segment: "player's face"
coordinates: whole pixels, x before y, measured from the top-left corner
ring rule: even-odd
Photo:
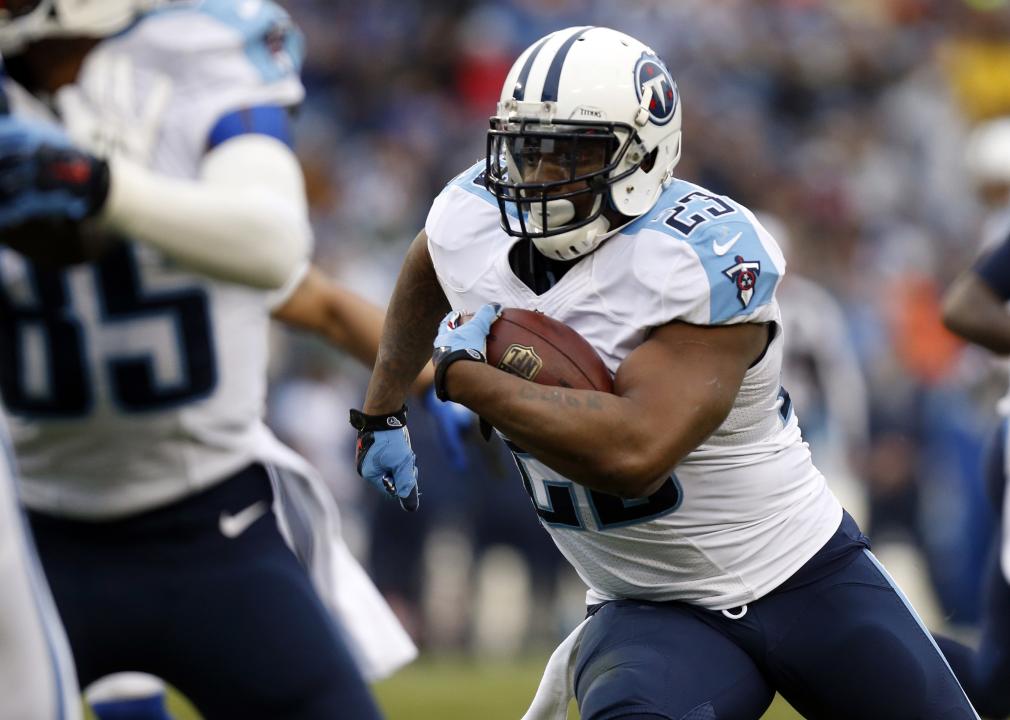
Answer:
[[[573,203],[577,218],[586,217],[593,210],[594,198],[593,193],[569,194],[588,190],[590,186],[587,178],[603,169],[607,163],[611,142],[610,137],[595,137],[591,135],[569,136],[554,138],[546,135],[514,137],[510,150],[523,183],[558,183],[547,192],[548,197],[567,196]]]

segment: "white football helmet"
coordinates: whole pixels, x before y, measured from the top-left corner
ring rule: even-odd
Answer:
[[[1010,184],[1010,117],[1001,117],[981,124],[972,130],[968,138],[965,149],[965,162],[970,177],[977,185],[990,184]]]
[[[0,3],[0,52],[11,55],[16,54],[24,49],[27,44],[49,37],[103,37],[114,34],[124,29],[139,15],[171,0],[6,0]]]
[[[613,227],[603,212],[608,206],[631,220],[650,210],[672,178],[681,153],[681,107],[677,85],[664,64],[648,46],[623,33],[603,27],[574,27],[552,33],[534,44],[520,55],[508,74],[488,136],[486,185],[498,200],[504,230],[513,236],[529,238],[544,255],[565,261],[587,254],[626,223]]]

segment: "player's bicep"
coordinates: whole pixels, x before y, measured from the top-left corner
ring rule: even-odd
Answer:
[[[297,157],[287,145],[272,137],[261,134],[245,134],[234,137],[210,150],[204,157],[200,169],[200,176],[203,181],[217,185],[225,185],[235,188],[259,188],[269,192],[277,198],[290,204],[291,210],[303,214],[307,212],[304,178]]]
[[[727,418],[748,369],[764,350],[769,339],[768,324],[747,323],[725,326],[702,326],[673,321],[653,331],[648,340],[631,353],[619,368],[615,380],[615,393],[632,401],[642,421],[653,429],[665,428],[664,432],[655,431],[657,446],[654,451],[672,462],[677,461],[704,441]]]

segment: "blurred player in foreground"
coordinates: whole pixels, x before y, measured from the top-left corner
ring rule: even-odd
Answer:
[[[681,106],[674,80],[660,59],[639,41],[609,29],[577,26],[540,39],[519,57],[508,75],[488,136],[487,159],[457,176],[434,202],[423,230],[409,251],[388,311],[379,356],[362,411],[351,411],[359,432],[358,468],[369,482],[409,500],[416,487],[416,472],[401,410],[409,383],[435,346],[437,391],[473,410],[506,437],[543,525],[588,586],[588,619],[555,652],[528,718],[564,718],[569,697],[574,693],[583,719],[760,718],[777,690],[807,718],[977,718],[937,647],[810,461],[786,392],[779,386],[783,341],[775,291],[785,265],[776,243],[748,209],[672,176],[681,152]],[[589,340],[615,375],[615,394],[540,386],[487,365],[482,351],[499,305],[539,310],[568,324]],[[459,311],[477,311],[470,321],[459,325]]]
[[[0,458],[0,700],[0,719],[33,718],[43,720],[81,717],[77,681],[66,637],[42,571],[20,506],[16,481],[16,462],[13,456],[5,417],[0,413],[0,445],[4,449]],[[8,123],[9,105],[5,94],[0,91],[0,124]]]
[[[14,477],[15,465],[4,423],[2,432],[3,455],[0,459],[0,719],[72,720],[81,717],[81,706],[73,663],[66,637],[39,563],[17,496]]]
[[[1002,356],[1010,354],[1010,227],[1010,118],[985,123],[973,132],[967,151],[969,169],[984,203],[990,210],[983,232],[981,258],[954,281],[944,297],[944,322],[951,331],[971,342]],[[1005,717],[1010,715],[1010,522],[1010,496],[1007,492],[1008,473],[1007,436],[1009,431],[1010,399],[1009,394],[999,402],[998,411],[1003,418],[990,445],[985,465],[987,488],[998,520],[986,572],[981,625],[981,643],[976,651],[947,638],[937,638],[940,645],[977,709],[986,717]],[[1002,232],[1002,241],[997,239],[996,232]]]
[[[178,686],[207,718],[378,718],[361,674],[379,675],[411,658],[415,649],[342,543],[331,499],[306,463],[274,438],[262,422],[270,312],[311,327],[315,320],[293,307],[316,276],[305,274],[311,243],[302,178],[291,145],[288,110],[302,99],[300,37],[275,3],[261,1],[15,0],[0,8],[0,48],[11,58],[9,91],[15,121],[0,131],[0,165],[6,175],[0,198],[0,235],[40,242],[19,245],[32,259],[11,251],[0,252],[0,385],[24,479],[24,495],[43,563],[67,631],[82,685],[123,669],[150,672]],[[121,241],[84,244],[92,235]],[[64,124],[76,143],[71,144],[54,123]]]

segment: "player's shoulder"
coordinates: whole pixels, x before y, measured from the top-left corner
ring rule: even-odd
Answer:
[[[484,183],[486,163],[482,158],[449,181],[432,203],[425,226],[430,241],[448,247],[459,244],[479,242],[480,238],[500,235],[500,211],[496,200]]]
[[[675,180],[664,191],[654,208],[622,231],[626,235],[643,236],[635,245],[633,260],[638,276],[644,278],[663,278],[664,286],[676,288],[679,304],[694,307],[696,312],[688,321],[712,324],[758,319],[773,302],[774,294],[785,268],[785,262],[777,243],[749,209],[732,199],[683,180]],[[707,308],[702,317],[696,311]]]
[[[204,78],[213,77],[216,68],[228,68],[229,64],[238,65],[264,83],[274,83],[298,76],[304,56],[304,41],[287,12],[272,0],[200,0],[196,2],[167,4],[146,14],[128,29],[109,41],[134,54],[136,60],[142,62],[146,59],[179,75],[196,68]]]
[[[497,203],[493,195],[488,189],[485,182],[486,172],[486,160],[482,158],[462,171],[448,182],[443,189],[439,196],[455,196],[458,189],[469,195],[497,208]]]

